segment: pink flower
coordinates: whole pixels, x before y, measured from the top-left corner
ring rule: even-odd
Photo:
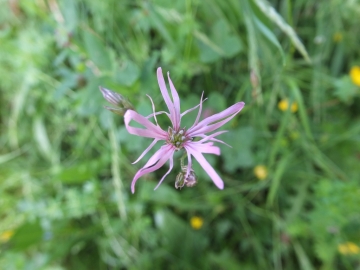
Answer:
[[[155,139],[134,163],[138,162],[159,141],[164,141],[164,143],[160,148],[135,175],[132,181],[131,188],[133,194],[135,191],[135,184],[139,178],[162,167],[169,160],[169,169],[159,182],[155,188],[156,190],[172,169],[174,161],[173,158],[174,152],[179,150],[184,149],[188,158],[185,179],[195,176],[192,169],[193,156],[197,160],[219,189],[223,189],[224,185],[222,180],[214,169],[203,156],[204,153],[211,154],[220,155],[220,147],[214,146],[214,142],[225,143],[215,137],[227,131],[220,131],[210,134],[209,133],[215,131],[233,118],[241,111],[245,104],[244,102],[239,102],[221,112],[208,117],[200,121],[203,100],[203,96],[201,96],[200,104],[180,114],[180,99],[168,73],[168,77],[172,98],[170,98],[160,66],[157,70],[157,75],[159,87],[169,112],[159,112],[155,113],[155,107],[150,97],[153,109],[153,113],[149,116],[145,117],[130,109],[126,111],[124,117],[126,128],[130,134]],[[181,118],[189,112],[200,107],[194,123],[189,129],[181,128]],[[167,131],[163,130],[157,123],[156,115],[164,113],[171,119],[172,126]],[[141,124],[144,128],[130,126],[131,120]],[[155,124],[148,120],[152,117],[155,119]],[[199,137],[199,141],[194,139]]]

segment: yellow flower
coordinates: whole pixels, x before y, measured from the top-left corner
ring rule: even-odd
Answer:
[[[285,111],[289,109],[289,103],[287,99],[285,99],[281,100],[278,104],[278,108],[282,111]],[[290,107],[291,112],[295,113],[298,109],[298,106],[296,102],[293,102]]]
[[[335,32],[337,33],[334,33],[333,37],[333,41],[336,43],[341,42],[343,39],[343,35],[339,32]]]
[[[360,67],[358,66],[353,66],[350,71],[350,76],[352,81],[355,85],[360,86]]]
[[[199,230],[203,225],[203,220],[202,218],[197,216],[193,216],[190,220],[191,227],[196,230]]]
[[[10,230],[9,230],[2,232],[0,235],[0,242],[7,242],[9,239],[10,241],[10,239],[14,233],[14,231]]]
[[[260,180],[262,180],[266,179],[266,178],[268,174],[267,168],[263,165],[257,165],[254,169],[254,173],[256,177]]]
[[[290,138],[293,140],[297,140],[300,136],[300,134],[296,131],[294,131],[290,133]]]
[[[360,252],[360,247],[355,244],[351,242],[345,242],[347,243],[340,244],[338,245],[338,249],[339,253],[344,254],[342,255],[359,254]]]

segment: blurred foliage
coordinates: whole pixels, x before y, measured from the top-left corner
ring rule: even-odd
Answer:
[[[0,200],[2,221],[0,225],[0,264],[2,269],[294,269],[360,269],[359,163],[360,157],[359,80],[360,2],[356,0],[300,1],[279,0],[141,1],[40,0],[30,1],[5,0],[0,2],[0,90]],[[209,99],[204,104],[205,114],[213,114],[241,100],[246,103],[244,110],[225,127],[229,132],[220,137],[233,148],[221,145],[222,155],[206,157],[225,181],[225,190],[217,190],[207,175],[198,165],[193,166],[200,180],[197,186],[179,191],[174,188],[177,166],[157,191],[152,190],[166,167],[139,180],[135,196],[130,193],[130,181],[141,165],[131,164],[151,142],[146,139],[129,135],[125,129],[121,118],[102,108],[105,103],[98,89],[101,85],[128,97],[141,114],[151,113],[151,105],[145,94],[151,95],[158,110],[165,108],[156,80],[155,70],[159,66],[170,73],[181,98],[183,111],[198,104],[202,90]],[[194,121],[195,112],[184,118],[183,126],[188,126]],[[257,175],[258,165],[266,173],[265,177]],[[159,122],[166,124],[164,118],[159,117]]]

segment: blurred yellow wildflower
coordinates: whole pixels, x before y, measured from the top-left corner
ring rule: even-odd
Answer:
[[[258,165],[254,168],[254,173],[255,175],[259,180],[263,180],[267,177],[268,173],[267,168],[263,165]]]
[[[350,76],[352,81],[355,85],[360,86],[360,67],[358,66],[353,66],[350,71]]]
[[[286,99],[281,100],[278,104],[278,107],[281,111],[285,111],[289,109],[289,101]],[[298,106],[296,102],[293,102],[290,107],[291,112],[295,113],[298,110]]]
[[[6,242],[11,238],[14,233],[14,231],[12,230],[8,230],[3,232],[0,234],[0,242]]]
[[[290,138],[293,140],[297,140],[300,136],[299,132],[295,131],[294,131],[290,133]]]
[[[190,220],[191,227],[196,230],[199,230],[203,225],[203,220],[202,218],[197,216],[193,216]]]
[[[345,242],[347,243],[340,244],[338,245],[338,249],[339,253],[344,254],[342,255],[358,254],[360,253],[360,249],[359,246],[351,242]]]
[[[343,35],[339,32],[335,32],[337,33],[334,33],[333,37],[333,41],[336,43],[341,42],[343,39]]]

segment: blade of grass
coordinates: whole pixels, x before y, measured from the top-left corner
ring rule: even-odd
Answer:
[[[288,164],[291,160],[292,158],[292,154],[287,154],[289,155],[286,155],[279,161],[277,166],[276,167],[269,191],[269,195],[267,197],[266,204],[269,208],[269,206],[273,206],[274,200],[280,184],[282,177],[283,173],[284,173],[286,168]]]
[[[112,174],[113,184],[115,189],[115,193],[117,198],[117,202],[119,214],[121,219],[126,220],[127,218],[126,210],[123,195],[123,184],[121,179],[120,166],[120,161],[119,154],[121,150],[120,148],[120,144],[117,143],[116,137],[116,133],[114,125],[113,120],[111,120],[111,125],[109,131],[109,137],[111,146],[112,154],[111,168]]]
[[[295,81],[289,78],[288,77],[287,82],[288,84],[298,105],[299,111],[300,120],[305,131],[305,133],[310,140],[314,140],[311,130],[308,117],[307,111],[303,100],[302,95]]]
[[[311,63],[311,60],[305,48],[305,47],[291,26],[287,24],[277,11],[266,1],[264,0],[253,0],[253,1],[259,8],[264,14],[266,16],[278,26],[290,39],[294,45],[303,56],[305,60],[309,63]]]
[[[245,22],[245,26],[247,31],[248,47],[249,68],[256,78],[258,82],[253,91],[253,97],[259,105],[263,104],[263,99],[261,85],[261,77],[259,65],[259,58],[257,52],[258,48],[256,34],[256,30],[254,26],[253,17],[255,16],[252,11],[247,1],[242,1],[243,10],[243,14]]]

